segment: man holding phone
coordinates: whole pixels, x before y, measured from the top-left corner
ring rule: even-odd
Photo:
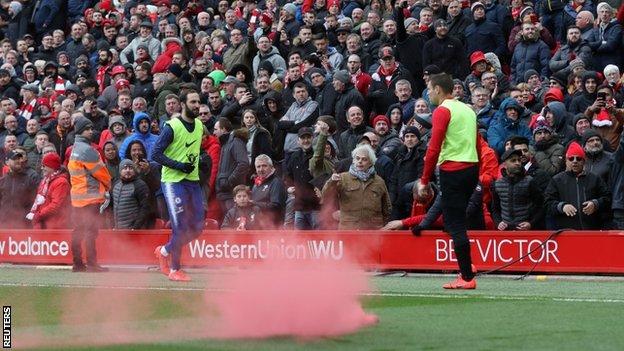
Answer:
[[[617,103],[613,96],[613,92],[612,87],[604,85],[599,88],[595,102],[585,111],[585,115],[592,119],[592,125],[601,136],[613,150],[617,149],[619,142],[619,137],[622,132],[624,123],[624,110],[617,108]]]

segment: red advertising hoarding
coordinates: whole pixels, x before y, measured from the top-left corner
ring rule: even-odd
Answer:
[[[416,238],[406,231],[387,232],[373,231],[329,231],[299,232],[277,231],[206,231],[183,250],[183,265],[210,267],[251,265],[269,257],[274,257],[297,260],[307,259],[318,260],[351,260],[369,269],[387,269],[443,271],[457,269],[450,237],[441,231],[424,231],[422,236]],[[559,273],[624,273],[624,255],[620,254],[624,246],[624,233],[615,231],[593,232],[564,232],[543,243],[552,233],[543,231],[516,232],[475,231],[468,233],[471,239],[473,259],[479,270],[487,270],[499,267],[523,256],[534,249],[533,253],[506,269],[508,271],[529,271],[537,262],[536,271]],[[0,230],[0,263],[53,264],[71,264],[71,230]],[[167,242],[170,232],[165,230],[116,231],[103,229],[98,237],[97,244],[99,263],[106,265],[124,264],[145,265],[156,264],[153,251],[156,246]]]

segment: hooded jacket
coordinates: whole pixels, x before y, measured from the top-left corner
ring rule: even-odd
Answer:
[[[283,80],[287,69],[286,61],[280,56],[277,48],[272,47],[270,52],[264,54],[259,51],[253,59],[252,63],[254,76],[257,76],[259,66],[262,61],[269,61],[272,65],[274,69],[274,72],[280,80]]]
[[[152,74],[166,72],[172,61],[173,56],[176,52],[181,51],[183,46],[181,41],[177,38],[165,38],[162,42],[161,46],[162,48],[162,53],[159,55],[157,57],[152,68]]]
[[[562,145],[567,145],[568,142],[573,138],[575,133],[573,128],[568,121],[570,120],[571,116],[566,110],[565,105],[561,102],[557,101],[549,102],[545,108],[553,114],[554,120],[554,124],[553,128],[559,138]]]
[[[70,190],[69,173],[65,170],[52,177],[48,186],[48,192],[44,199],[44,203],[38,206],[34,214],[33,223],[33,227],[39,229],[66,229],[71,227],[68,220],[69,216],[70,202]],[[43,181],[39,186],[37,193],[42,193]]]
[[[128,54],[132,53],[134,58],[138,57],[137,51],[139,44],[145,44],[148,48],[149,56],[153,59],[157,58],[160,52],[161,48],[161,44],[158,39],[154,38],[151,34],[146,38],[138,36],[129,43],[127,47],[123,49],[119,55],[119,58],[122,64],[129,63]]]
[[[597,93],[597,89],[592,93],[587,92],[585,88],[585,84],[588,79],[593,78],[596,82],[597,86],[599,81],[597,73],[593,71],[588,71],[583,74],[582,79],[582,87],[581,93],[576,95],[571,102],[568,110],[571,114],[575,115],[579,113],[585,113],[586,109],[594,103],[596,99]]]
[[[523,136],[532,141],[532,136],[528,127],[521,122],[520,115],[522,112],[522,106],[520,106],[514,98],[506,98],[501,104],[499,111],[495,120],[491,124],[487,134],[487,139],[490,146],[496,151],[499,156],[503,154],[506,140],[512,136]],[[506,114],[506,109],[511,107],[514,107],[518,112],[518,119],[514,121],[509,118]]]
[[[139,112],[134,115],[133,124],[134,132],[124,140],[119,149],[119,155],[121,159],[125,158],[126,150],[132,141],[137,140],[141,141],[146,149],[148,162],[152,160],[152,151],[158,139],[157,135],[151,133],[149,127],[147,133],[141,133],[139,130],[139,124],[142,120],[146,120],[151,123],[151,119],[150,116],[143,112]]]
[[[534,161],[539,165],[539,168],[548,173],[549,176],[553,176],[561,171],[565,163],[564,160],[565,148],[559,143],[559,139],[557,135],[552,135],[548,141],[537,143],[535,145]]]

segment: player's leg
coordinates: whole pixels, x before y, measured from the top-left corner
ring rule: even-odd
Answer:
[[[466,218],[466,209],[470,198],[478,180],[478,166],[474,166],[463,170],[451,172],[440,171],[440,180],[442,191],[442,206],[445,228],[453,239],[455,253],[460,271],[464,280],[469,281],[474,277],[470,251],[470,243],[467,235]]]

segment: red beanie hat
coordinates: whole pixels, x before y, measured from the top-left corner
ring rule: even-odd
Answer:
[[[381,121],[385,121],[387,125],[391,125],[390,124],[389,118],[384,115],[378,115],[373,119],[372,124],[373,128],[377,123],[377,122]]]
[[[567,151],[566,154],[566,158],[569,158],[575,156],[585,159],[586,157],[585,153],[582,147],[576,142],[572,142],[569,146]]]
[[[39,105],[43,105],[49,108],[49,109],[51,108],[50,101],[48,98],[41,97],[36,100],[36,104]]]
[[[49,153],[47,153],[42,159],[42,165],[46,166],[55,170],[56,170],[60,169],[61,165],[61,161],[60,157],[57,153],[53,152]]]
[[[261,14],[261,21],[266,23],[269,28],[272,26],[273,20],[270,16],[270,15],[265,12]]]

